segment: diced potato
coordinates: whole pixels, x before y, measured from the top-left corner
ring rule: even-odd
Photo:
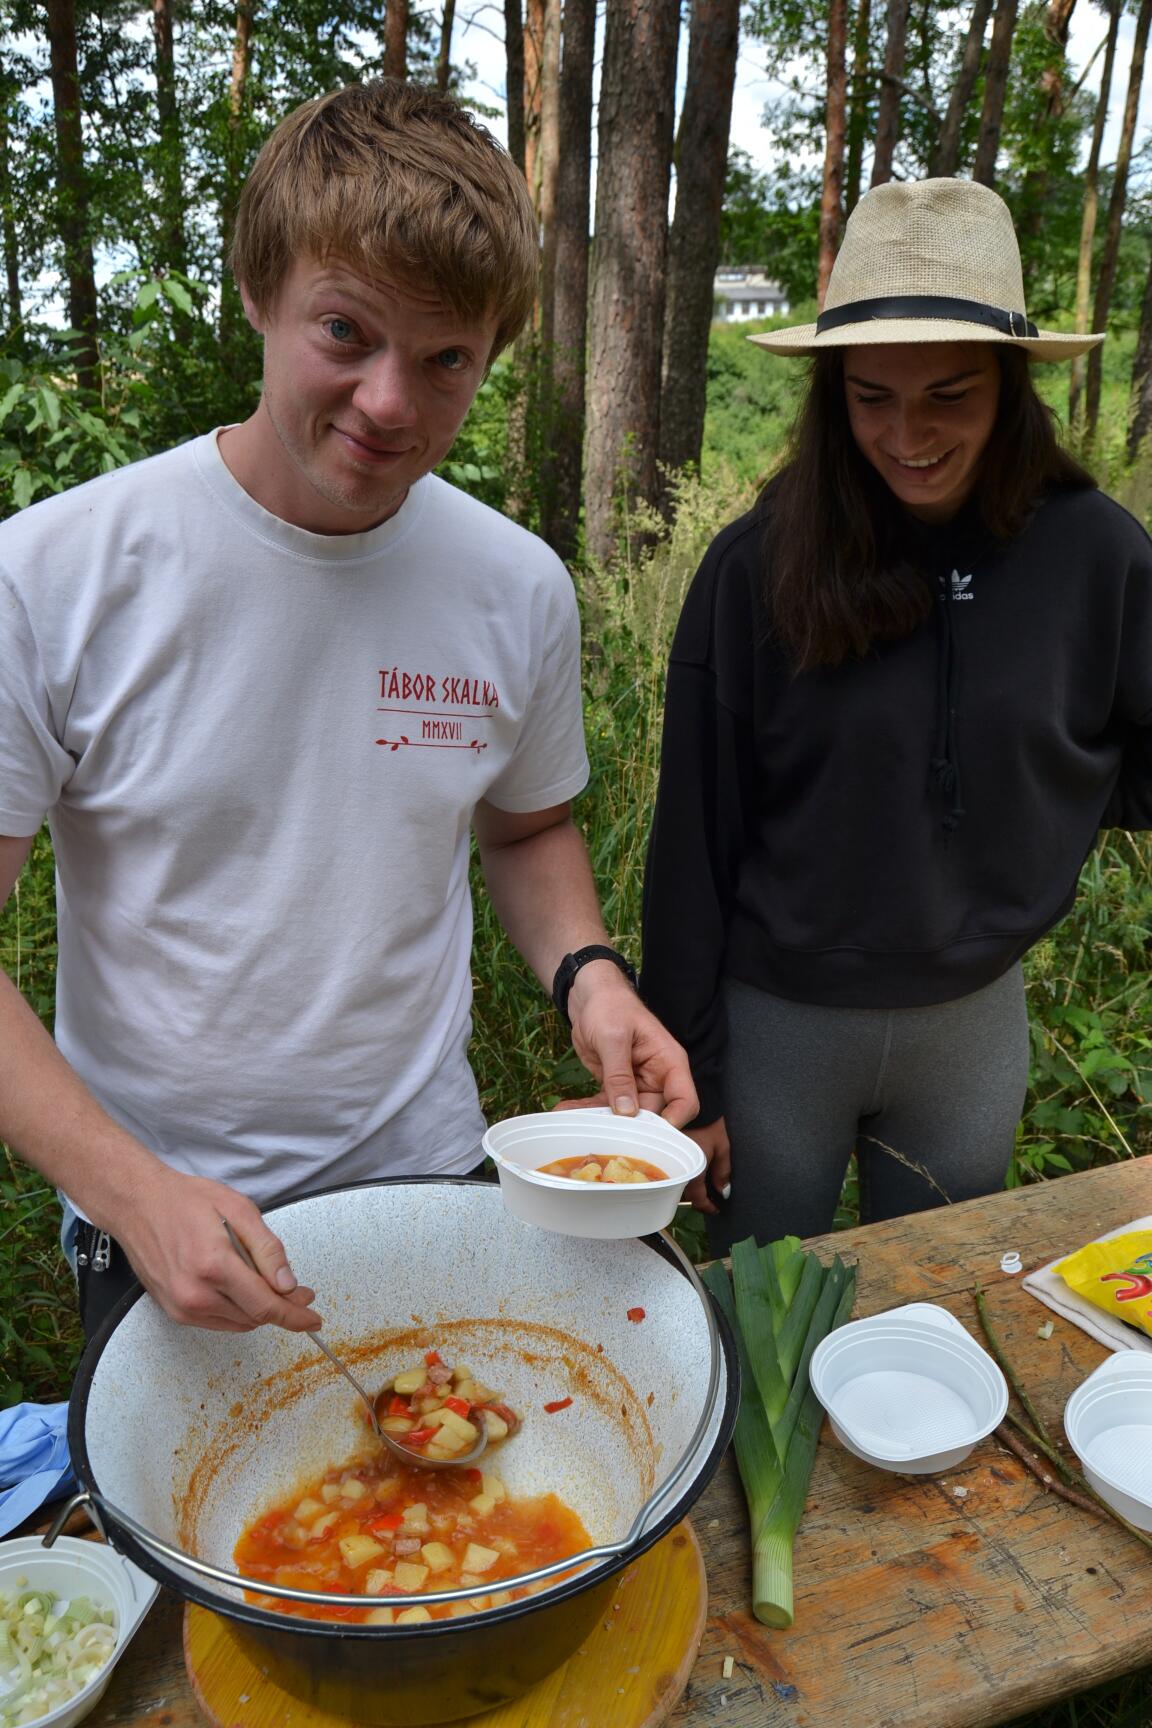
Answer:
[[[409,1505],[403,1509],[401,1530],[404,1535],[427,1534],[429,1527],[428,1509],[426,1503],[418,1502]]]
[[[506,1556],[513,1555],[517,1552],[517,1544],[510,1538],[503,1536],[493,1536],[492,1545]]]
[[[364,1623],[372,1625],[392,1625],[394,1617],[394,1611],[387,1607],[379,1607],[371,1610],[366,1616]]]
[[[397,1395],[403,1396],[412,1394],[425,1384],[426,1376],[426,1371],[424,1367],[403,1371],[393,1379],[393,1388]]]
[[[445,1420],[440,1424],[466,1442],[468,1446],[473,1445],[478,1437],[478,1429],[472,1422],[453,1411],[445,1409],[442,1414]]]
[[[474,1542],[470,1542],[463,1557],[462,1568],[464,1572],[472,1574],[483,1574],[492,1568],[500,1558],[499,1551]]]
[[[372,1537],[362,1533],[354,1533],[341,1538],[338,1544],[344,1562],[350,1569],[354,1570],[384,1555],[388,1551]]]
[[[395,1565],[393,1578],[396,1588],[405,1594],[414,1593],[422,1588],[429,1573],[428,1566],[400,1559]]]
[[[310,1497],[305,1497],[296,1507],[292,1515],[299,1523],[309,1525],[326,1510],[324,1502]]]
[[[338,1483],[325,1483],[320,1490],[321,1497],[326,1503],[330,1504],[339,1499],[341,1492],[341,1485]]]
[[[470,1443],[447,1428],[443,1428],[427,1445],[424,1449],[428,1457],[445,1459],[455,1457],[468,1449]]]
[[[454,1565],[455,1558],[451,1549],[443,1543],[433,1541],[422,1545],[421,1554],[430,1571],[439,1572],[449,1569]]]
[[[420,1606],[414,1606],[398,1612],[396,1615],[395,1624],[420,1624],[432,1621],[432,1616],[428,1609]]]
[[[485,1516],[493,1510],[496,1504],[495,1500],[488,1494],[482,1493],[472,1499],[469,1503],[472,1510],[480,1516]]]
[[[357,1478],[350,1478],[341,1485],[341,1497],[350,1502],[354,1503],[366,1497],[368,1491],[362,1481]]]
[[[476,1599],[462,1600],[451,1603],[448,1610],[450,1617],[460,1617],[477,1612],[475,1604]]]
[[[601,1166],[595,1162],[590,1162],[571,1173],[571,1179],[587,1182],[596,1182],[601,1180]]]
[[[311,1538],[316,1539],[327,1533],[339,1520],[343,1515],[338,1507],[326,1512],[314,1521],[309,1528],[309,1534]]]
[[[624,1183],[643,1179],[639,1172],[635,1171],[634,1167],[617,1158],[610,1158],[604,1168],[604,1180],[613,1183]]]
[[[507,1591],[499,1591],[492,1594],[489,1598],[489,1606],[493,1608],[505,1606],[512,1601],[511,1593]]]
[[[363,1583],[363,1593],[368,1596],[378,1595],[393,1584],[394,1580],[391,1570],[380,1568],[373,1568],[366,1576]]]
[[[417,1425],[413,1419],[399,1416],[384,1417],[380,1425],[383,1431],[398,1434],[408,1433]]]
[[[500,1440],[506,1437],[509,1431],[507,1423],[493,1411],[485,1409],[481,1414],[487,1430],[489,1442]]]
[[[473,1373],[469,1368],[458,1363],[452,1370],[452,1377],[454,1385],[458,1385],[473,1378]]]
[[[482,1473],[482,1493],[497,1503],[506,1501],[506,1489],[501,1479],[493,1473],[486,1472]]]
[[[382,1504],[386,1504],[394,1498],[401,1484],[401,1479],[397,1477],[392,1477],[383,1480],[376,1485],[374,1492],[375,1499]]]
[[[311,1538],[311,1531],[307,1530],[290,1518],[280,1528],[277,1533],[278,1540],[284,1545],[293,1549],[302,1549]]]

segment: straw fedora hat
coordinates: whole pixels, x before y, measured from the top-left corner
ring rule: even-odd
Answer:
[[[829,348],[858,345],[982,341],[1014,345],[1039,361],[1071,360],[1104,340],[1104,334],[1068,335],[1039,330],[1027,318],[1019,248],[1008,206],[988,187],[965,179],[937,178],[911,183],[885,183],[869,191],[857,205],[847,223],[842,245],[832,270],[823,311],[815,323],[748,337],[754,343],[778,354],[815,354]]]

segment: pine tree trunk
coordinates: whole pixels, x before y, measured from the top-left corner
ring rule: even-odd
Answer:
[[[526,147],[524,118],[525,100],[524,27],[520,0],[504,0],[507,128],[509,154],[523,173],[526,168]]]
[[[1135,463],[1152,424],[1152,262],[1151,260],[1143,298],[1139,330],[1132,371],[1132,413],[1127,436],[1127,452],[1129,463]]]
[[[83,338],[75,351],[78,383],[82,389],[97,392],[99,385],[98,304],[88,212],[87,184],[83,155],[81,101],[79,87],[75,0],[46,0],[45,8],[50,51],[57,158],[56,197],[56,224],[63,246],[70,325]]]
[[[848,147],[845,192],[845,216],[850,215],[860,197],[864,145],[867,136],[868,100],[870,84],[869,63],[870,0],[859,0],[854,34],[851,111],[848,124]]]
[[[826,136],[822,184],[817,283],[817,308],[822,309],[841,234],[846,116],[846,57],[847,0],[830,0],[827,57]]]
[[[1050,0],[1044,15],[1044,34],[1053,51],[1039,78],[1040,103],[1036,126],[1042,133],[1056,125],[1064,114],[1067,102],[1067,40],[1076,0]],[[1049,165],[1042,160],[1027,170],[1017,208],[1017,225],[1019,234],[1035,241],[1043,229],[1051,182]]]
[[[660,414],[660,462],[665,470],[675,471],[700,462],[706,404],[707,354],[713,311],[714,280],[721,250],[721,222],[739,34],[739,0],[694,0],[691,16],[686,84],[676,149],[677,178],[675,212],[670,235]]]
[[[526,0],[523,26],[525,174],[538,214],[540,193],[539,141],[542,115],[541,108],[546,0]]]
[[[1075,329],[1079,335],[1088,332],[1091,300],[1092,261],[1098,209],[1098,180],[1103,137],[1108,115],[1120,20],[1125,0],[1111,0],[1110,16],[1100,88],[1096,106],[1089,157],[1085,172],[1085,186],[1078,256]],[[1069,425],[1078,440],[1083,437],[1082,414],[1083,394],[1086,377],[1086,356],[1081,355],[1071,361],[1069,388]]]
[[[541,266],[539,304],[539,323],[542,357],[545,368],[550,370],[550,352],[553,339],[556,262],[556,212],[559,169],[559,97],[562,33],[562,0],[545,0],[541,67],[538,177],[539,187],[538,209],[541,235]]]
[[[0,83],[0,224],[2,228],[6,291],[6,343],[12,351],[19,352],[23,349],[23,318],[18,235],[16,225],[9,131],[9,104],[15,92],[14,87],[5,76]]]
[[[555,224],[555,287],[553,303],[552,379],[554,412],[550,447],[543,453],[542,474],[541,532],[562,558],[573,559],[578,552],[585,411],[585,364],[588,300],[592,99],[596,0],[566,0],[563,6],[558,155],[564,171],[558,179]]]
[[[152,13],[159,141],[160,237],[159,266],[186,273],[187,259],[183,209],[184,203],[182,144],[175,71],[173,16],[171,0],[152,0]]]
[[[871,185],[875,186],[891,180],[895,149],[899,137],[901,82],[904,69],[909,0],[888,0],[885,63],[882,78],[877,121],[877,131]]]
[[[409,0],[386,0],[384,19],[384,42],[383,75],[403,81],[407,79],[407,41],[409,22]]]
[[[436,87],[442,93],[448,92],[451,70],[451,48],[454,25],[455,0],[443,0],[443,8],[436,71]]]
[[[994,184],[1012,44],[1017,12],[1017,0],[997,0],[992,36],[985,74],[985,85],[976,152],[972,176],[974,180],[990,187]]]
[[[219,338],[226,368],[231,372],[230,362],[243,313],[238,289],[228,267],[243,174],[242,149],[242,126],[246,103],[251,54],[251,38],[255,0],[241,0],[236,12],[229,91],[225,175],[220,217],[223,260],[219,323]]]
[[[1135,30],[1128,88],[1107,219],[1093,312],[1093,329],[1100,332],[1106,329],[1116,277],[1132,147],[1136,128],[1145,60],[1152,14],[1152,0],[1142,0]],[[1085,396],[1085,435],[1089,443],[1094,441],[1098,425],[1102,377],[1100,349],[1099,345],[1088,354]]]
[[[657,463],[668,205],[679,12],[678,0],[608,0],[599,111],[599,152],[590,330],[591,359],[588,402],[587,541],[592,556],[606,560],[618,542],[618,499],[656,501]]]
[[[984,37],[994,0],[975,0],[957,75],[951,91],[948,107],[931,164],[931,175],[938,177],[953,177],[957,170],[963,121],[969,106],[979,69]]]

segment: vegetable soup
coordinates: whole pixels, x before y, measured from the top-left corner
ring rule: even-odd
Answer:
[[[480,1424],[486,1431],[489,1448],[516,1431],[520,1418],[500,1398],[498,1393],[477,1380],[468,1367],[449,1368],[434,1348],[425,1353],[424,1363],[398,1373],[374,1400],[381,1428],[419,1457],[445,1462],[471,1451],[480,1437]]]
[[[581,1520],[552,1494],[514,1499],[496,1474],[476,1468],[433,1472],[403,1465],[390,1456],[354,1460],[309,1484],[302,1494],[268,1512],[245,1528],[233,1554],[243,1576],[314,1591],[381,1596],[435,1592],[473,1584],[492,1585],[491,1591],[455,1603],[394,1609],[381,1605],[363,1609],[322,1606],[283,1599],[250,1597],[285,1614],[369,1624],[411,1624],[470,1615],[546,1589],[548,1581],[507,1592],[499,1581],[577,1553],[592,1545]]]
[[[577,1181],[616,1184],[630,1184],[668,1180],[667,1172],[648,1162],[632,1156],[596,1154],[558,1159],[539,1167],[539,1173]]]

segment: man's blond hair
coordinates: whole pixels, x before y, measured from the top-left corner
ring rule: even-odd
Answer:
[[[231,255],[232,271],[260,312],[271,310],[286,275],[299,258],[341,258],[362,272],[433,293],[459,317],[498,319],[492,357],[516,337],[530,315],[535,293],[539,257],[536,219],[525,180],[504,150],[455,100],[432,89],[388,78],[344,87],[296,108],[278,125],[261,150],[241,195]]]

